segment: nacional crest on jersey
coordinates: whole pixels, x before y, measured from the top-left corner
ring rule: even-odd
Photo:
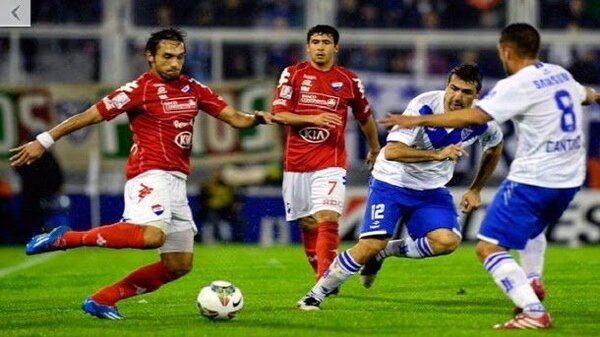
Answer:
[[[332,81],[331,86],[334,91],[339,91],[343,86],[343,82],[335,81],[337,82],[333,82]]]

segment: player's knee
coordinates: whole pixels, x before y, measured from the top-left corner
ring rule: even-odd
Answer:
[[[435,255],[442,255],[449,254],[456,250],[460,243],[461,239],[458,235],[453,232],[449,230],[444,229],[440,229],[432,232],[427,236],[431,247]]]
[[[163,262],[169,271],[177,278],[181,277],[189,273],[192,269],[193,264],[191,259],[175,259],[171,258],[169,259],[163,259]]]
[[[311,216],[307,216],[309,217],[300,218],[298,221],[298,225],[302,231],[310,231],[316,229],[317,225],[317,221]]]
[[[183,264],[178,264],[169,268],[170,271],[179,278],[189,273],[192,269],[192,264],[190,263],[181,263]]]
[[[476,254],[481,262],[482,262],[490,255],[496,252],[504,250],[503,248],[497,245],[485,241],[479,240],[475,248],[475,250]]]
[[[166,234],[159,225],[149,224],[144,226],[144,243],[147,248],[156,248],[161,247],[164,243],[166,239]]]
[[[334,211],[328,210],[323,210],[315,213],[314,217],[318,223],[325,222],[338,222],[340,217],[340,214]]]

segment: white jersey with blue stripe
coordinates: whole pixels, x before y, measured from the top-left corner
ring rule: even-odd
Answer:
[[[461,143],[466,147],[479,140],[484,150],[497,145],[502,141],[502,133],[498,124],[493,121],[482,125],[474,125],[469,127],[452,129],[428,127],[419,127],[411,129],[404,129],[394,126],[388,134],[387,142],[401,142],[407,145],[418,149],[429,150],[441,149],[449,145]],[[439,188],[445,186],[452,177],[456,162],[451,160],[418,162],[419,163],[409,163],[385,160],[385,147],[377,157],[372,174],[375,179],[397,186],[418,190],[426,190]],[[411,100],[403,115],[414,115],[437,114],[445,112],[443,101],[444,91],[431,91],[422,94]]]
[[[474,105],[491,116],[496,122],[501,123],[510,119],[514,122],[518,137],[517,151],[509,171],[508,180],[536,186],[551,188],[568,188],[581,186],[585,177],[585,152],[581,102],[586,98],[585,88],[573,79],[572,75],[565,69],[557,65],[540,62],[522,69],[516,73],[498,82],[488,95]]]

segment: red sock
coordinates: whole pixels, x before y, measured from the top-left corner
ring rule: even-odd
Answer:
[[[337,250],[339,246],[338,222],[322,222],[318,224],[318,236],[316,245],[317,261],[318,266],[317,271],[317,279],[321,277],[326,271],[337,255]]]
[[[309,263],[313,269],[316,275],[317,271],[317,259],[316,246],[318,234],[318,230],[315,228],[311,229],[301,229],[301,236],[304,249],[306,255]]]
[[[58,244],[63,248],[68,248],[84,246],[96,246],[112,248],[145,248],[144,240],[143,227],[125,222],[119,222],[114,224],[100,226],[83,232],[71,231],[65,232]]]
[[[103,288],[92,295],[91,298],[98,303],[106,305],[114,306],[117,301],[137,295],[154,291],[166,283],[175,280],[177,276],[168,270],[166,266],[160,261],[140,268],[134,271],[118,282],[112,285]]]

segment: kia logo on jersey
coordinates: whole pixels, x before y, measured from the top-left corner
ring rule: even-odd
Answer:
[[[305,140],[310,143],[321,143],[327,140],[330,134],[330,132],[326,129],[315,127],[306,127],[308,128],[304,128],[299,131],[299,135]]]
[[[192,144],[192,133],[189,131],[184,131],[176,135],[174,140],[175,142],[180,148],[185,149],[190,149]]]

